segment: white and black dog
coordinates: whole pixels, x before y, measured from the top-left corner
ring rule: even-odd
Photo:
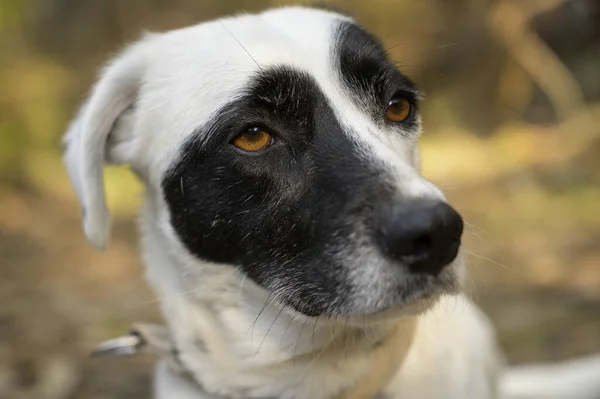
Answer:
[[[158,293],[168,326],[171,355],[157,367],[155,392],[158,399],[259,398],[318,399],[341,398],[485,398],[508,397],[536,379],[505,378],[492,327],[475,306],[459,292],[465,274],[460,248],[463,221],[435,186],[421,176],[418,143],[420,133],[419,90],[390,62],[380,42],[345,15],[317,8],[289,7],[227,18],[161,34],[149,34],[122,52],[104,71],[67,135],[66,164],[83,207],[85,234],[95,247],[104,248],[109,238],[109,215],[105,203],[103,168],[105,164],[129,164],[145,186],[145,204],[140,221],[148,279]],[[568,382],[564,396],[543,396],[548,385],[532,388],[541,397],[592,397],[600,372],[589,368],[579,387]],[[548,394],[562,395],[555,383]]]

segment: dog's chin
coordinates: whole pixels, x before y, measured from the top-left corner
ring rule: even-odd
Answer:
[[[361,309],[361,305],[355,306],[354,310],[338,317],[343,318],[346,324],[359,326],[367,324],[376,324],[419,315],[424,313],[433,307],[440,298],[445,295],[452,295],[457,294],[460,290],[460,282],[458,277],[454,271],[449,271],[442,275],[429,278],[430,284],[426,286],[416,285],[411,285],[410,276],[401,289],[403,294],[399,295],[392,293],[383,296],[376,306],[366,307]]]
[[[379,293],[375,293],[365,290],[366,294],[357,298],[350,296],[337,306],[331,306],[327,311],[317,314],[301,311],[300,309],[310,308],[310,303],[305,306],[292,306],[280,303],[285,312],[297,318],[303,319],[318,318],[320,323],[327,323],[328,320],[335,324],[341,321],[350,326],[362,326],[388,322],[407,317],[417,316],[427,311],[433,307],[441,296],[457,294],[461,289],[463,277],[462,262],[458,259],[446,267],[444,271],[436,276],[423,275],[407,276],[394,287]]]
[[[397,300],[383,301],[381,306],[374,309],[369,309],[360,313],[343,316],[344,321],[349,325],[359,326],[382,323],[390,321],[394,321],[402,318],[418,316],[426,312],[433,307],[442,296],[447,295],[456,295],[460,290],[460,286],[457,279],[446,277],[445,281],[435,286],[422,289],[414,289],[407,295],[403,295],[401,299]]]

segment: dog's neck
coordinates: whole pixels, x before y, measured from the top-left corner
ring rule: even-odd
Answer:
[[[146,209],[142,218],[142,231],[147,277],[157,293],[181,361],[195,379],[206,391],[228,397],[328,398],[337,396],[365,377],[372,368],[372,352],[385,341],[392,329],[398,327],[398,320],[393,323],[388,321],[366,326],[352,326],[291,314],[273,302],[265,291],[230,267],[208,263],[198,267],[196,259],[189,258],[185,251],[175,251],[171,248],[178,243],[169,241],[168,233],[164,233],[153,217],[154,211]],[[414,317],[404,319],[405,330],[401,333],[411,337],[415,324]]]

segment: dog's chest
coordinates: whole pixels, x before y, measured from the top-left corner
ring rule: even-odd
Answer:
[[[231,359],[233,363],[223,363],[224,359],[211,358],[197,346],[197,340],[182,343],[181,349],[185,352],[192,372],[202,379],[204,386],[200,386],[191,379],[174,374],[164,366],[159,366],[156,377],[157,399],[181,398],[186,399],[227,399],[231,398],[286,399],[333,399],[344,398],[379,399],[410,398],[431,399],[475,397],[481,399],[493,398],[497,368],[493,338],[477,310],[467,301],[452,298],[441,302],[431,314],[421,319],[413,341],[400,340],[386,351],[406,359],[402,365],[385,364],[374,375],[375,379],[382,373],[391,371],[390,380],[375,383],[376,389],[367,397],[357,389],[363,382],[370,383],[369,372],[378,367],[366,353],[343,354],[344,350],[324,351],[315,357],[299,358],[294,362],[257,365],[251,365]],[[401,348],[403,343],[410,344],[405,353]],[[447,309],[456,309],[461,308],[449,314]],[[181,392],[180,396],[173,396],[173,392]]]
[[[280,373],[279,380],[274,380],[272,376],[267,378],[266,373],[261,375],[259,371],[234,378],[230,378],[225,381],[225,376],[220,377],[214,374],[211,381],[206,381],[211,388],[204,387],[197,383],[191,376],[173,371],[167,362],[162,360],[157,367],[155,375],[155,399],[246,399],[250,398],[261,399],[321,399],[333,399],[338,397],[339,385],[347,385],[348,377],[345,371],[352,373],[348,366],[326,372],[316,370],[303,377],[301,368],[297,369],[295,374]],[[389,399],[383,393],[377,395],[372,399]],[[211,389],[218,389],[218,393],[212,393]],[[364,367],[360,367],[363,372]]]

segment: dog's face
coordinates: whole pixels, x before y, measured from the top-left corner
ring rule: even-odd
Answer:
[[[289,8],[227,19],[148,37],[130,48],[107,69],[69,135],[67,162],[86,211],[85,226],[89,239],[98,246],[106,244],[108,227],[101,182],[102,154],[111,162],[131,164],[147,185],[160,228],[168,235],[175,251],[184,251],[196,261],[199,269],[204,262],[219,263],[224,268],[237,268],[282,303],[307,316],[365,316],[400,307],[457,288],[460,270],[454,261],[459,251],[462,223],[460,216],[444,202],[441,192],[419,175],[418,137],[420,133],[419,92],[387,57],[381,44],[348,18],[319,9]]]

